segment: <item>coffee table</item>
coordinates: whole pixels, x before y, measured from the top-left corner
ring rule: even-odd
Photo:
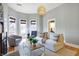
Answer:
[[[45,47],[43,45],[39,44],[37,44],[36,47],[31,46],[31,49],[32,51],[40,48]]]
[[[45,49],[44,45],[40,44],[36,44],[36,47],[31,46],[31,53],[34,54],[35,56],[39,56],[40,53],[42,54],[40,55],[44,55]],[[35,54],[39,53],[38,55],[35,55]]]

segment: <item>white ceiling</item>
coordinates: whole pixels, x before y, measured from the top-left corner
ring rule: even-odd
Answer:
[[[37,9],[40,4],[41,6],[41,3],[8,3],[7,5],[11,8],[19,12],[24,13],[37,13]],[[50,11],[50,10],[55,8],[61,5],[63,3],[42,3],[42,5],[44,5],[46,9],[46,12]],[[17,4],[18,4],[18,5],[17,6]]]

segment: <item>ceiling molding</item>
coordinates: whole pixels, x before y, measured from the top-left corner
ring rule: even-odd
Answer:
[[[19,12],[29,14],[33,14],[37,13],[37,8],[38,10],[39,5],[41,5],[41,3],[17,3],[19,4],[15,3],[7,3],[8,6],[14,10]],[[45,7],[46,8],[46,12],[47,12],[63,4],[64,3],[42,3]]]

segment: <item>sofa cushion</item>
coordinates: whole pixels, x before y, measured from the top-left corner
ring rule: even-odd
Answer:
[[[51,40],[58,41],[58,37],[53,37],[53,39]]]
[[[49,39],[47,40],[46,41],[44,45],[45,47],[46,48],[50,50],[54,50],[56,48],[54,47],[56,43],[57,42]]]
[[[52,33],[49,34],[50,40],[58,41],[58,34],[50,32]]]

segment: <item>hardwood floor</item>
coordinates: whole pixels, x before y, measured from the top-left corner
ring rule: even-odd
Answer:
[[[66,44],[65,45],[64,47],[74,51],[76,52],[76,55],[74,56],[79,56],[79,48],[77,48],[70,46]],[[8,50],[8,52],[10,52],[16,49],[14,48],[16,47],[9,47]]]
[[[8,52],[14,51],[15,49],[15,47],[9,47],[8,50]]]
[[[76,52],[76,56],[79,56],[79,48],[76,48],[65,44],[65,46],[63,47],[65,47]]]

